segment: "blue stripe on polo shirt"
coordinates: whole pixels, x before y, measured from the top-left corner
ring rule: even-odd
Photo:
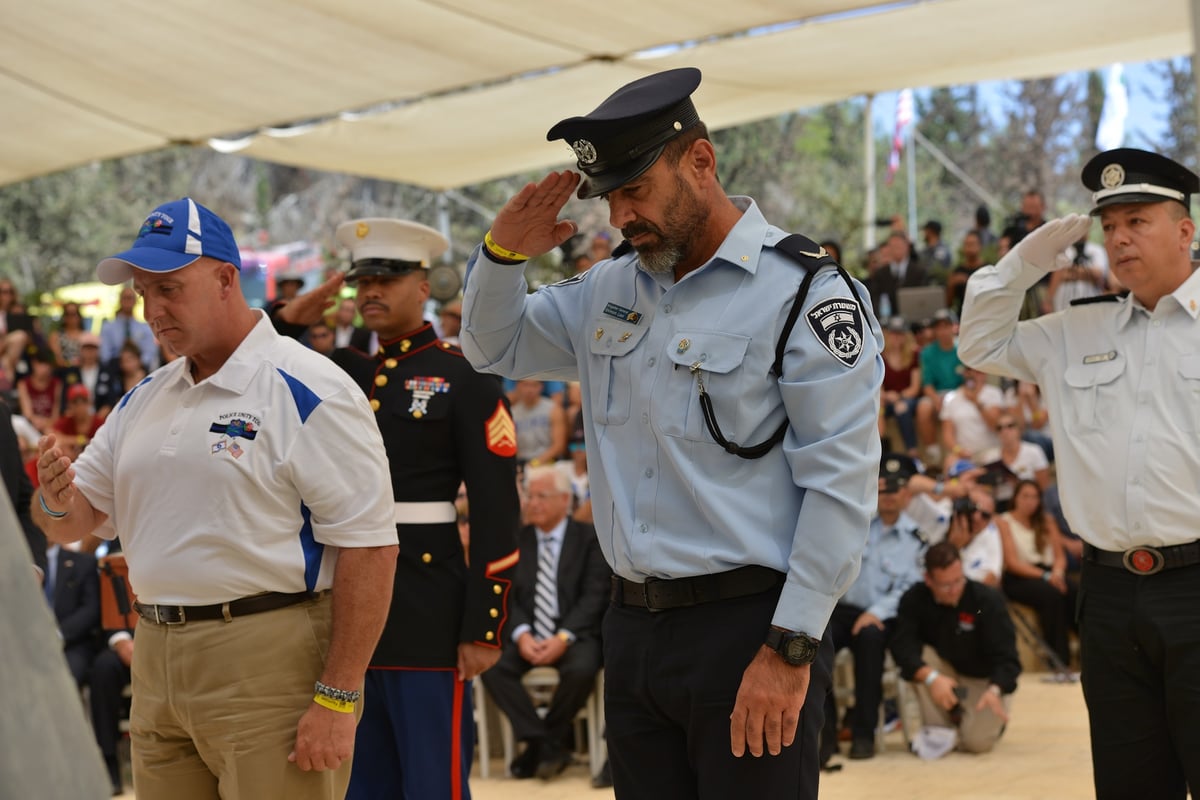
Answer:
[[[153,376],[147,376],[126,393],[119,402],[117,409],[118,411],[124,408],[126,404],[132,396],[135,391],[143,385],[149,382]]]
[[[307,418],[319,405],[321,401],[319,397],[301,381],[280,369],[276,369],[287,384],[295,401],[302,423],[306,422]]]
[[[324,545],[315,540],[311,522],[311,511],[303,502],[300,509],[303,521],[299,535],[305,563],[305,580],[306,590],[310,593],[314,591],[318,578],[322,560]]]

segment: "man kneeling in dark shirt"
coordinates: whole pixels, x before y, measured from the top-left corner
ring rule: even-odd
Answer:
[[[1020,668],[1013,625],[1003,596],[994,589],[965,578],[959,551],[945,540],[926,550],[924,582],[909,588],[900,601],[891,649],[903,678],[913,682],[920,702],[923,726],[939,726],[957,729],[959,750],[980,754],[992,749],[1008,721],[1009,696],[1015,690]]]

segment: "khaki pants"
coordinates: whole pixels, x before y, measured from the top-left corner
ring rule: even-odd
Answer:
[[[288,761],[300,717],[309,708],[329,644],[331,625],[331,601],[328,594],[319,599],[272,611],[221,621],[202,621],[170,626],[141,621],[137,628],[132,673],[131,739],[134,785],[138,800],[330,800],[343,797],[349,780],[350,760],[335,771],[304,772]]]
[[[976,711],[975,707],[990,683],[989,679],[960,676],[949,663],[942,660],[933,648],[925,645],[922,656],[925,664],[952,678],[967,690],[967,696],[961,703],[963,710],[962,722],[958,725],[958,749],[970,753],[982,753],[991,751],[1004,729],[1004,723],[991,710]],[[923,725],[955,727],[949,713],[934,702],[929,689],[921,682],[913,682],[912,685],[917,694]],[[1007,713],[1011,706],[1011,695],[1006,695],[1001,699]]]

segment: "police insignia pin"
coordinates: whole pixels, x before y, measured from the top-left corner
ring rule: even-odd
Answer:
[[[597,152],[595,146],[589,141],[585,139],[579,139],[572,143],[571,146],[577,158],[580,165],[589,165],[595,162],[597,158]]]
[[[1101,174],[1101,184],[1106,188],[1111,189],[1120,186],[1124,183],[1126,174],[1124,169],[1120,164],[1112,163],[1105,167]]]
[[[806,319],[811,330],[827,351],[847,367],[853,367],[857,362],[862,351],[865,328],[860,308],[854,300],[834,297],[819,304],[807,312]]]

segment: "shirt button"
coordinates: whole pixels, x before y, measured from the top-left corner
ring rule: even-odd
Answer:
[[[666,304],[663,309],[665,313],[669,314],[672,310],[672,305],[670,304]]]
[[[499,615],[498,609],[493,608],[489,610],[489,615],[493,618],[497,618]]]
[[[643,415],[642,413],[642,422],[648,424],[649,420],[649,415],[644,413]]]
[[[170,430],[171,435],[175,435],[179,433],[179,427],[177,426],[173,426]]]
[[[495,635],[492,631],[487,631],[485,637],[486,641],[491,641],[494,639]]]
[[[647,468],[644,473],[645,477],[649,478],[653,476],[653,469],[649,468]]]
[[[650,357],[647,363],[649,367],[653,367],[655,365],[656,361],[655,357]]]
[[[494,594],[499,595],[503,592],[502,586],[498,584],[494,584],[493,589]]]
[[[1151,323],[1153,327],[1161,327],[1162,323],[1161,320],[1155,320]]]
[[[640,531],[644,533],[648,531],[648,526],[644,523],[640,525]]]
[[[427,564],[432,562],[432,557],[430,553],[427,552],[422,554],[421,558],[422,562]]]
[[[387,376],[380,374],[375,377],[375,385],[381,387],[386,386],[388,382]]]
[[[1142,526],[1140,522],[1138,523],[1134,523],[1133,528],[1136,530],[1141,530]]]

